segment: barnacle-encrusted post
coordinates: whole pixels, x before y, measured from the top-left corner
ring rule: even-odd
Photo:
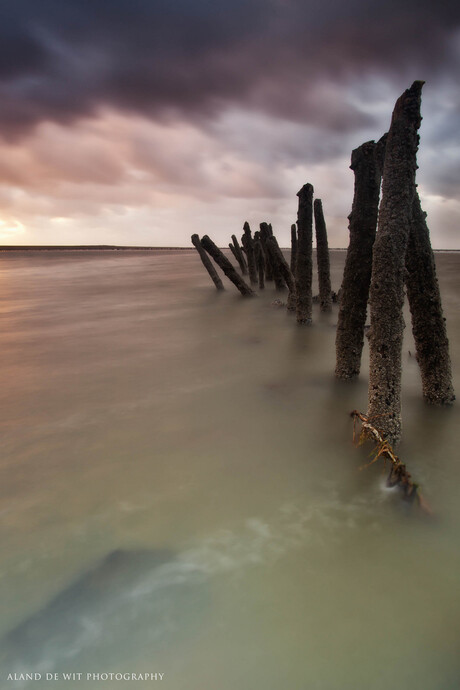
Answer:
[[[426,213],[422,210],[419,196],[416,190],[413,201],[409,239],[406,256],[406,283],[408,299],[412,318],[412,329],[416,348],[417,358],[421,373],[423,396],[426,402],[437,405],[451,404],[455,398],[452,382],[452,375],[449,351],[449,346],[436,271],[435,262],[430,240],[429,231],[426,221]]]
[[[403,313],[405,266],[405,258],[411,223],[413,202],[415,191],[416,155],[419,141],[418,130],[421,122],[420,107],[423,82],[417,80],[396,102],[386,144],[382,189],[382,200],[380,205],[377,235],[374,243],[372,273],[370,292],[371,327],[369,336],[370,362],[368,418],[378,418],[383,437],[390,443],[398,443],[401,435],[401,358],[404,326]]]
[[[330,264],[327,233],[322,206],[322,202],[319,198],[314,200],[314,212],[316,236],[316,244],[319,291],[320,311],[329,313],[332,309],[331,282],[330,277]]]
[[[312,320],[312,228],[313,222],[312,218],[313,206],[313,186],[309,183],[304,185],[297,195],[299,197],[298,216],[297,226],[298,230],[296,272],[295,276],[296,282],[296,316],[298,324],[311,324]]]
[[[336,362],[335,375],[342,379],[351,379],[359,376],[364,338],[364,332],[372,268],[372,251],[376,233],[381,179],[383,168],[386,134],[377,144],[373,141],[366,142],[352,152],[350,167],[353,171],[355,176],[352,210],[349,216],[349,242],[340,296],[340,303],[336,336]]]

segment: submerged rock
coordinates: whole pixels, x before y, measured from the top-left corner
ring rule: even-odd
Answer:
[[[167,640],[182,632],[197,611],[203,611],[204,574],[177,560],[169,550],[126,550],[118,549],[110,553],[94,567],[80,576],[48,602],[42,609],[32,615],[6,635],[1,648],[3,667],[13,674],[33,670],[41,671],[70,670],[98,671],[106,665],[119,663],[120,658],[135,659],[144,651],[153,654]]]

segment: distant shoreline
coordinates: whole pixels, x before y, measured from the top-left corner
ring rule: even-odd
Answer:
[[[23,252],[46,251],[186,251],[195,252],[195,247],[147,246],[128,246],[106,245],[0,245],[0,252],[7,252],[14,251]],[[453,253],[460,252],[460,249],[433,249],[434,252],[441,253]],[[347,251],[346,248],[336,248],[330,248],[330,251]],[[285,247],[282,251],[289,251],[291,247]],[[221,249],[227,249],[226,246]]]
[[[166,250],[171,251],[195,251],[194,247],[164,247],[142,246],[127,246],[105,245],[0,245],[0,252],[5,251],[162,251]]]

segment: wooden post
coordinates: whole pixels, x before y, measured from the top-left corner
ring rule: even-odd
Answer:
[[[416,155],[419,141],[418,130],[421,122],[420,107],[423,82],[417,81],[399,97],[396,103],[387,140],[383,175],[382,194],[376,239],[374,245],[370,297],[371,327],[369,336],[370,356],[369,404],[367,417],[377,426],[383,438],[391,444],[399,442],[401,434],[401,360],[404,324],[403,317],[405,258],[411,223],[415,189]]]
[[[291,249],[290,268],[293,275],[295,276],[296,259],[297,247],[297,228],[295,224],[291,224]]]
[[[297,225],[298,229],[297,254],[296,267],[296,315],[297,321],[300,325],[307,324],[311,324],[312,320],[312,226],[313,186],[310,184],[305,184],[297,194],[299,198],[298,217]]]
[[[285,258],[278,244],[276,237],[270,236],[267,240],[267,246],[269,249],[272,260],[272,266],[276,266],[276,270],[282,277],[287,286],[289,291],[287,303],[287,309],[290,311],[296,311],[296,294],[295,279]]]
[[[256,266],[258,274],[259,285],[259,289],[265,289],[265,260],[260,238],[260,232],[256,231],[254,234],[254,246],[255,258]]]
[[[268,242],[273,236],[272,226],[264,222],[260,224],[260,235],[264,242],[267,262],[270,266],[272,275],[275,285],[275,289],[282,292],[285,288],[285,283],[277,257],[273,254],[273,245]]]
[[[201,238],[202,246],[221,268],[225,274],[234,284],[243,296],[255,296],[254,292],[237,272],[228,259],[209,237],[206,235]]]
[[[331,282],[330,277],[330,263],[326,225],[324,217],[321,199],[315,199],[314,204],[314,211],[316,235],[317,253],[317,262],[319,291],[320,311],[329,313],[332,309]]]
[[[217,290],[224,290],[223,283],[218,275],[216,270],[201,244],[198,234],[195,234],[191,236],[192,245],[193,244],[197,250],[202,262],[209,274],[214,283]]]
[[[366,142],[352,152],[350,167],[355,177],[352,210],[349,216],[349,243],[340,295],[340,302],[336,338],[336,364],[335,375],[342,379],[351,379],[359,376],[360,370],[372,267],[372,251],[376,233],[381,180],[383,169],[386,137],[386,133],[377,144],[373,141]]]
[[[228,243],[230,244],[228,245],[230,250],[238,264],[239,264],[237,257],[236,251],[234,246],[232,243]],[[240,267],[241,269],[241,266]]]
[[[264,254],[265,264],[265,277],[266,281],[271,282],[273,281],[273,270],[270,255],[266,243],[268,237],[272,234],[270,227],[267,223],[261,223],[259,227],[260,227],[260,237],[262,249]]]
[[[235,251],[233,252],[240,266],[243,275],[247,275],[248,271],[246,261],[242,252],[241,248],[235,235],[232,235],[231,240],[232,238],[233,246]]]
[[[438,405],[451,404],[455,399],[452,381],[452,375],[448,341],[433,253],[430,241],[429,231],[426,221],[426,213],[422,210],[418,194],[416,190],[413,202],[409,239],[406,256],[406,287],[412,319],[412,329],[415,342],[417,358],[421,373],[423,396],[427,403]]]
[[[249,224],[245,222],[243,227],[244,233],[241,239],[244,248],[246,253],[249,275],[251,285],[255,285],[258,283],[257,276],[257,271],[256,267],[254,249],[254,245]]]

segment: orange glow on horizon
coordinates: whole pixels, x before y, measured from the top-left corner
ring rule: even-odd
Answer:
[[[0,219],[0,241],[4,240],[9,241],[18,235],[22,235],[26,232],[26,228],[21,222],[15,219],[7,220]]]

